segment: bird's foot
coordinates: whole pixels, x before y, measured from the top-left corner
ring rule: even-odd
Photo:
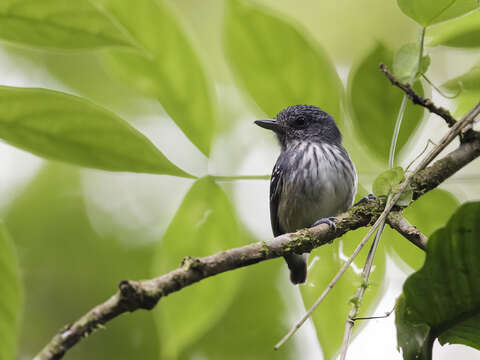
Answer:
[[[357,202],[352,206],[354,206],[358,205],[373,199],[376,200],[378,199],[375,195],[371,194],[368,195],[362,198]]]
[[[327,224],[335,230],[336,230],[336,225],[334,222],[335,220],[339,220],[335,217],[330,217],[326,218],[322,218],[314,222],[311,226],[312,227],[322,224]]]

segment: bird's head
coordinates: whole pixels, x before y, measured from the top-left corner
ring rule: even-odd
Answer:
[[[283,148],[287,147],[288,143],[295,141],[306,141],[340,144],[342,140],[341,134],[332,116],[316,107],[311,105],[296,105],[287,107],[283,110],[272,120],[256,120],[255,124],[275,132],[282,147]]]

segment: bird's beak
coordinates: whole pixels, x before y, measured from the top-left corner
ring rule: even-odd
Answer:
[[[259,126],[266,129],[271,130],[278,133],[284,133],[283,128],[280,124],[280,123],[275,120],[265,119],[266,120],[261,119],[263,120],[256,120],[254,123]]]

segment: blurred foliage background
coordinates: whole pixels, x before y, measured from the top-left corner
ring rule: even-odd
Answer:
[[[480,97],[480,21],[477,1],[459,1],[437,20],[450,20],[436,25],[432,19],[413,16],[408,1],[381,0],[355,1],[137,0],[44,0],[40,2],[0,0],[0,135],[6,142],[0,144],[0,215],[4,229],[0,234],[0,288],[3,295],[0,303],[0,359],[31,358],[63,326],[112,294],[120,280],[150,278],[176,268],[184,256],[201,256],[271,237],[268,207],[268,180],[232,180],[239,175],[269,175],[279,151],[275,139],[252,125],[255,119],[275,116],[285,105],[314,104],[334,115],[344,135],[344,144],[356,164],[361,187],[358,197],[369,193],[375,176],[386,168],[390,142],[402,96],[377,69],[380,61],[393,68],[397,51],[405,44],[416,43],[421,26],[405,14],[428,26],[424,53],[431,57],[428,78],[449,95],[461,92],[454,100],[442,96],[423,79],[416,80],[415,88],[461,117]],[[304,329],[279,352],[272,352],[273,345],[318,296],[366,231],[361,229],[311,253],[308,283],[299,287],[290,286],[283,262],[276,260],[217,276],[163,299],[152,313],[140,311],[118,318],[74,348],[67,359],[262,359],[333,358],[340,345],[350,298],[360,283],[359,273],[366,255],[360,256]],[[362,315],[390,311],[406,277],[423,264],[425,254],[387,228],[376,258],[371,284],[362,307]],[[428,236],[445,224],[460,203],[480,198],[479,165],[478,160],[407,209],[404,215]],[[443,121],[408,103],[397,147],[397,164],[407,166],[430,141],[436,142],[448,129]],[[398,359],[393,318],[356,326],[357,339],[352,346],[352,358]],[[435,352],[442,359],[459,353],[464,360],[478,355],[461,346]],[[41,124],[28,120],[32,113],[44,116]],[[62,124],[74,114],[76,118],[66,128]],[[24,87],[56,90],[19,90]],[[41,157],[10,146],[18,146]]]

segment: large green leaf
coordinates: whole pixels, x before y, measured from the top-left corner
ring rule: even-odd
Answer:
[[[354,127],[363,144],[375,155],[380,159],[386,162],[396,120],[403,94],[399,89],[391,85],[387,78],[379,70],[379,66],[382,62],[391,68],[393,53],[380,43],[350,72],[348,98]],[[408,102],[397,144],[397,152],[401,150],[420,123],[424,113],[423,109]],[[418,93],[423,94],[423,89],[420,83],[416,82],[414,88]]]
[[[20,272],[16,253],[13,242],[8,235],[2,222],[0,222],[0,321],[0,360],[10,360],[16,358],[19,331],[20,319],[22,308],[22,286],[20,276]]]
[[[397,3],[401,10],[408,16],[423,26],[427,26],[444,21],[452,18],[457,17],[478,7],[478,3],[477,0],[397,0]]]
[[[195,183],[187,194],[166,232],[156,252],[153,270],[155,275],[163,274],[178,267],[182,259],[187,256],[206,256],[221,250],[240,246],[242,242],[240,230],[237,224],[233,208],[224,192],[214,181],[211,177],[205,177]],[[240,287],[242,273],[236,271],[230,273],[218,275],[208,280],[184,289],[180,292],[171,295],[163,301],[155,316],[159,329],[162,359],[175,359],[185,347],[191,344],[213,327],[231,305],[235,295]]]
[[[277,261],[267,261],[238,271],[243,271],[246,279],[242,284],[238,294],[230,308],[211,330],[207,332],[194,344],[189,347],[181,357],[183,359],[192,359],[197,354],[202,354],[210,360],[221,360],[228,359],[232,360],[259,359],[265,360],[270,359],[275,360],[298,359],[294,341],[287,342],[279,351],[272,351],[273,345],[289,331],[285,318],[288,314],[289,309],[285,300],[286,294],[281,293],[287,289],[280,288],[278,282],[278,275],[285,275],[278,271],[284,264],[283,259]]]
[[[330,113],[339,121],[341,120],[341,101],[343,88],[333,65],[321,47],[310,40],[291,25],[279,18],[271,15],[257,6],[239,0],[229,0],[225,23],[224,47],[236,79],[241,83],[250,94],[258,105],[269,117],[273,117],[285,107],[298,104],[309,104],[318,106]]]
[[[457,107],[455,111],[456,116],[461,117],[477,104],[480,98],[480,61],[466,73],[454,79],[450,80],[441,86],[458,95],[454,100],[457,104]]]
[[[467,48],[480,47],[480,10],[476,10],[466,15],[438,25],[427,29],[428,45],[433,46],[441,45],[453,47]]]
[[[460,343],[480,349],[480,324],[479,320],[480,306],[480,263],[477,258],[480,251],[480,202],[464,204],[452,217],[445,228],[441,228],[434,233],[429,240],[426,260],[424,266],[406,280],[396,311],[397,338],[405,359],[431,359],[431,353],[434,339],[438,337],[441,344],[450,343]]]
[[[457,208],[459,204],[455,197],[450,193],[441,189],[435,189],[430,191],[405,209],[403,213],[405,217],[410,223],[415,225],[424,235],[428,237],[436,230],[445,225],[448,220]],[[425,252],[412,244],[395,231],[387,227],[385,230],[385,235],[387,248],[390,254],[392,254],[394,259],[398,257],[405,263],[413,269],[417,270],[423,265],[425,258]]]
[[[112,24],[108,18],[92,6],[88,0],[43,0],[39,1],[11,0],[1,0],[0,5],[0,38],[11,42],[40,47],[64,49],[85,49],[119,45],[128,45],[128,42],[118,29]]]
[[[124,171],[166,174],[187,177],[191,176],[171,163],[149,140],[125,121],[113,114],[81,98],[50,90],[29,88],[20,88],[0,86],[0,137],[9,143],[38,155],[48,158],[69,162],[83,166],[114,171]]]
[[[364,265],[368,249],[364,249],[354,261],[354,265],[350,267],[319,307],[315,310],[312,317],[325,359],[333,359],[342,342],[346,319],[351,306],[350,300],[354,295],[357,289],[362,283],[360,273]],[[335,241],[332,245],[323,247],[313,251],[309,260],[314,263],[309,268],[306,286],[300,286],[305,305],[308,309],[324,290],[346,260],[353,252],[355,248],[366,233],[367,229],[360,229],[344,235],[339,241]],[[360,308],[361,317],[370,315],[382,292],[382,286],[384,281],[386,256],[383,242],[379,243],[374,263],[375,266],[370,278],[369,284]],[[356,334],[365,323],[357,322],[354,329]]]
[[[62,328],[96,305],[104,301],[116,291],[118,282],[127,279],[149,278],[153,248],[140,237],[133,238],[129,242],[111,237],[100,237],[91,226],[82,195],[81,175],[78,168],[55,162],[44,167],[28,186],[15,198],[6,215],[6,224],[17,246],[25,285],[25,312],[23,317],[19,358],[31,358]],[[137,358],[140,352],[142,360],[158,360],[156,327],[150,312],[136,312],[132,315],[119,317],[107,325],[107,330],[98,332],[76,346],[67,356],[70,360],[89,359],[111,359],[124,360]]]
[[[118,25],[122,27],[136,47],[137,51],[117,49],[110,51],[106,59],[108,67],[124,81],[149,95],[157,98],[167,112],[185,134],[205,155],[209,156],[212,140],[216,131],[216,112],[212,100],[213,86],[208,81],[201,63],[188,38],[180,26],[179,22],[165,1],[155,0],[138,0],[133,7],[130,0],[97,0],[103,11],[113,17]]]

